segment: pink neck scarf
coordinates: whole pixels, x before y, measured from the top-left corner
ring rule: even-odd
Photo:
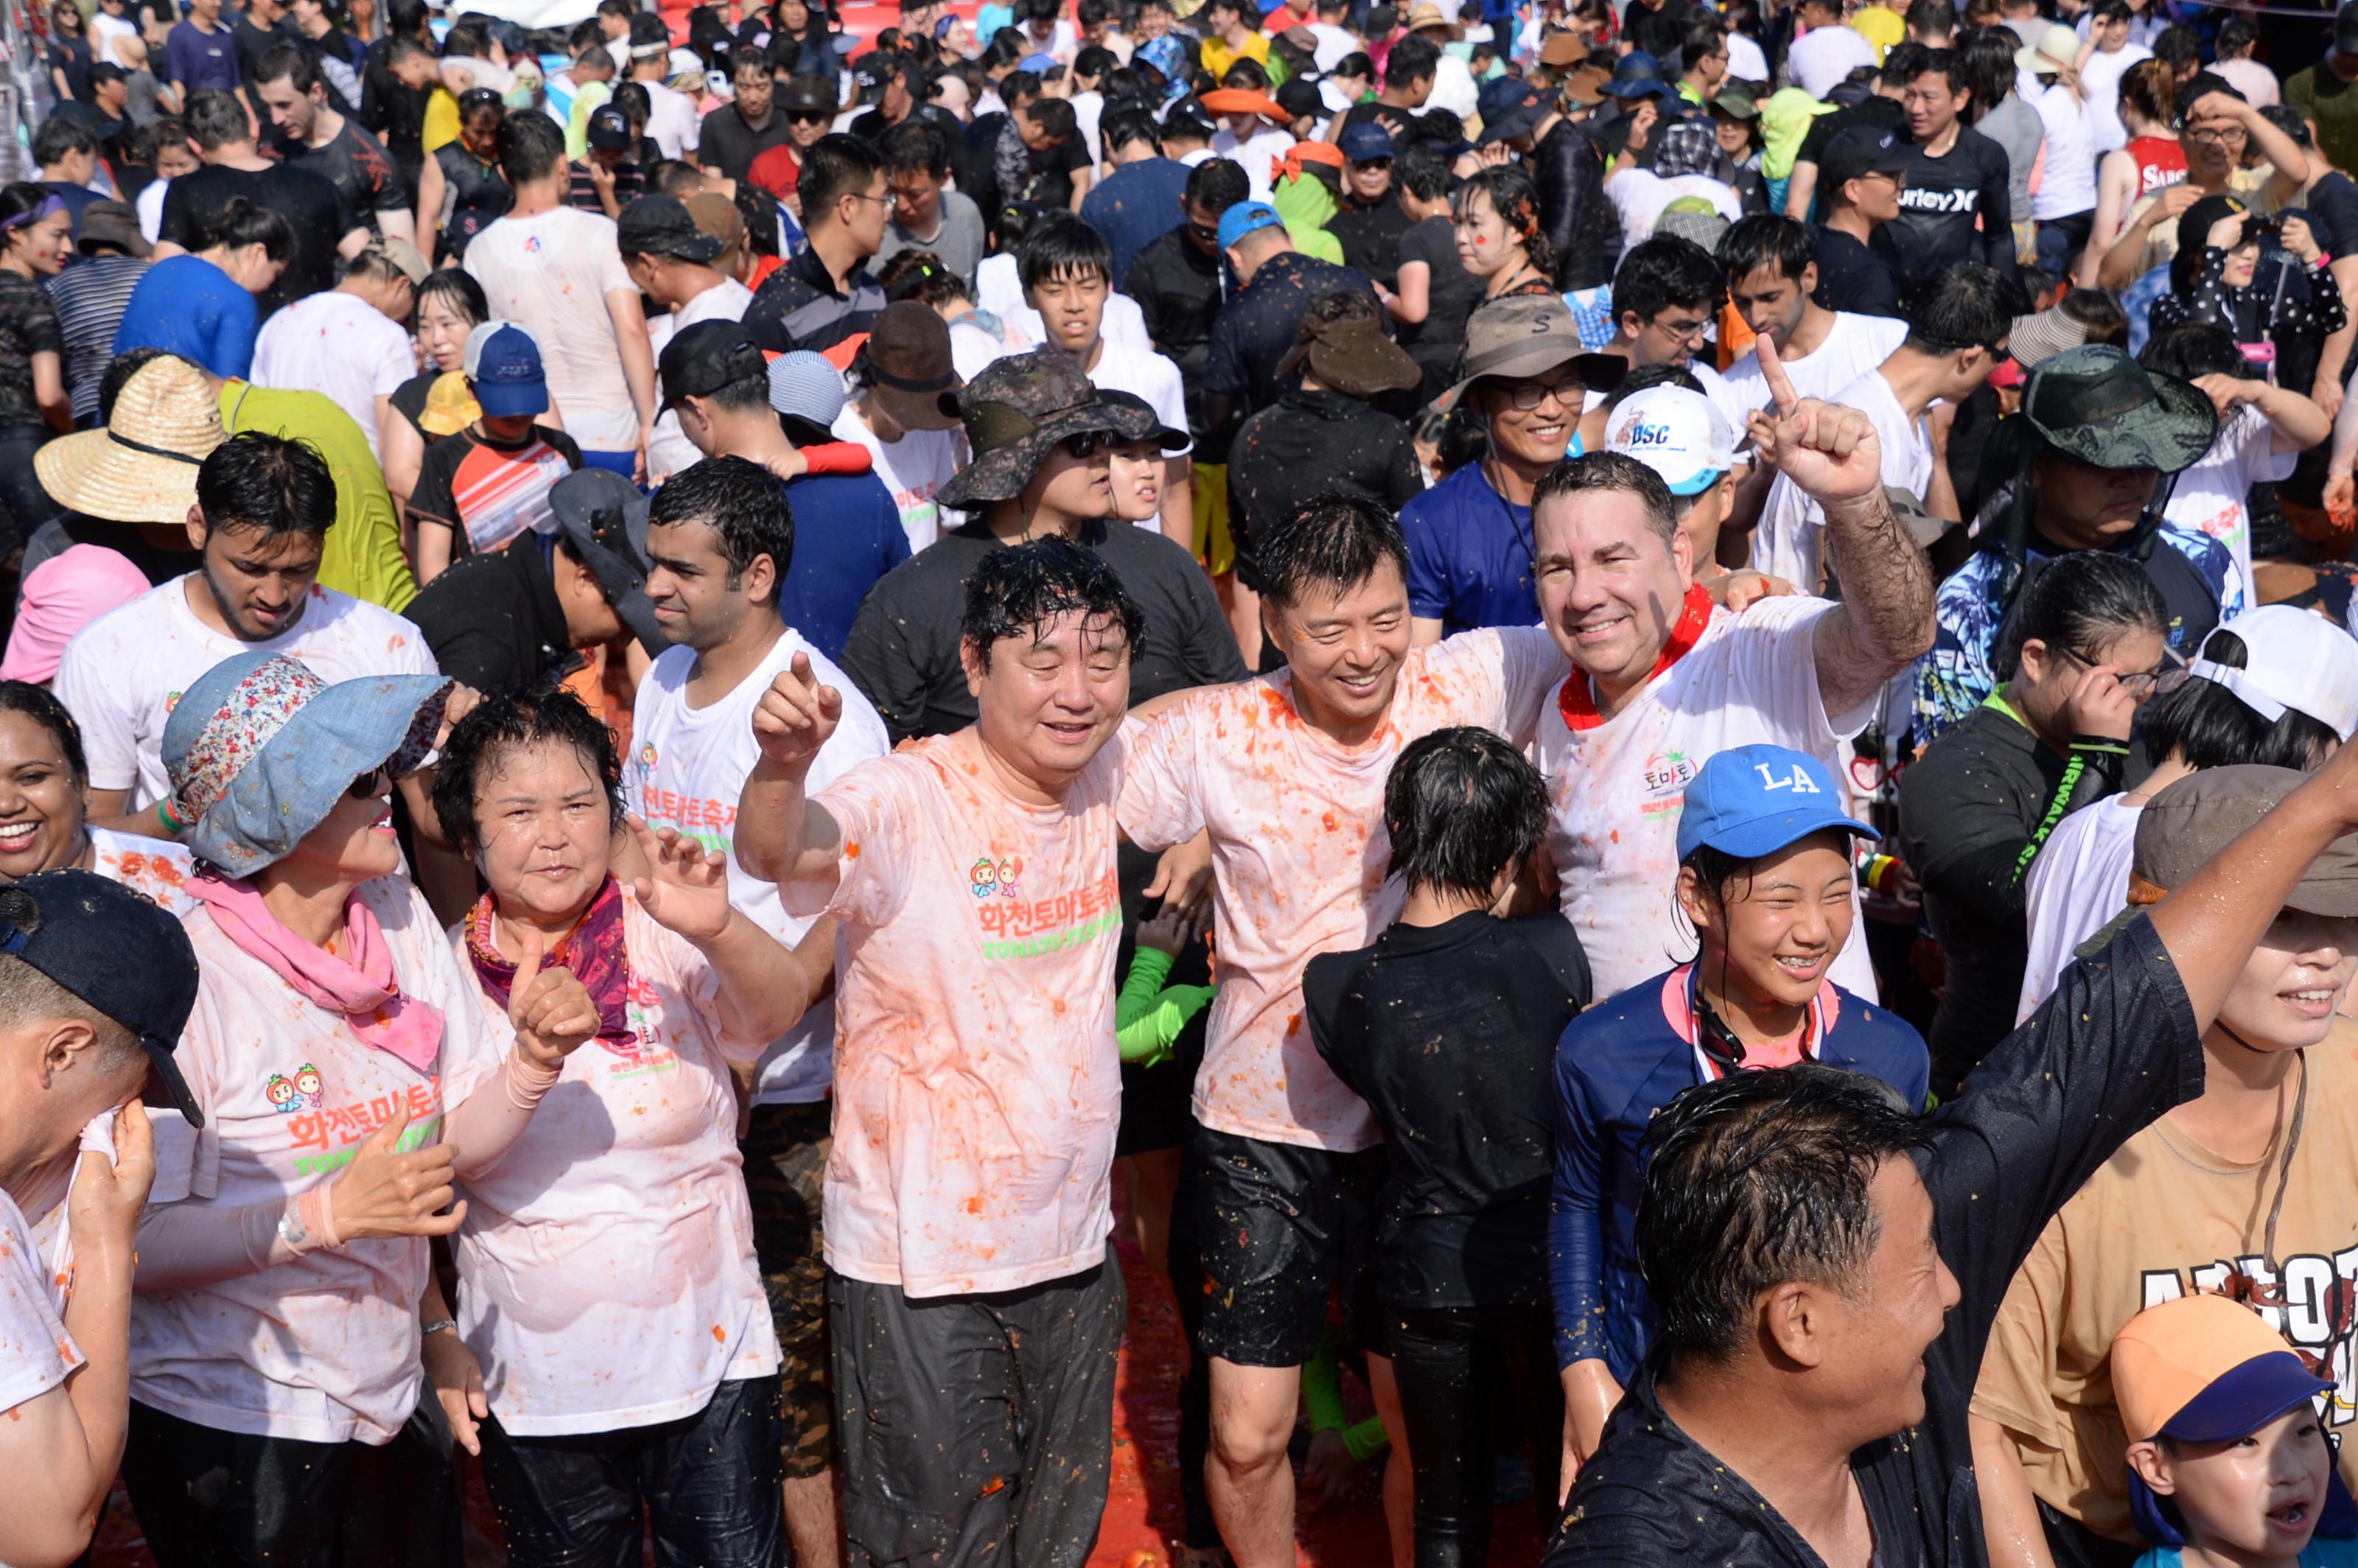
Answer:
[[[424,1076],[435,1072],[445,1019],[438,1008],[399,992],[388,947],[375,915],[354,892],[346,904],[344,935],[350,961],[299,937],[270,913],[259,891],[249,882],[200,874],[188,879],[188,891],[209,909],[217,926],[243,951],[259,959],[312,1003],[341,1015],[361,1042],[391,1054]]]

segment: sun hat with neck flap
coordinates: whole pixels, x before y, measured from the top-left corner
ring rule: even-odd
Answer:
[[[1067,353],[1051,344],[992,362],[957,394],[941,394],[945,409],[957,408],[975,456],[937,492],[941,505],[968,509],[1016,497],[1030,483],[1051,448],[1069,437],[1103,432],[1130,441],[1144,440],[1163,427],[1152,416],[1106,402]]]
[[[125,523],[183,524],[197,503],[197,477],[203,461],[226,438],[212,380],[189,362],[168,354],[143,366],[124,383],[106,427],[66,436],[47,443],[34,456],[37,475],[50,496],[67,508],[93,518]]]
[[[283,654],[246,654],[228,658],[196,678],[173,708],[163,736],[162,754],[180,815],[195,824],[185,839],[195,857],[231,877],[247,877],[282,860],[327,816],[353,784],[383,768],[397,777],[416,770],[432,752],[451,682],[437,676],[365,676],[330,685],[299,661]]]

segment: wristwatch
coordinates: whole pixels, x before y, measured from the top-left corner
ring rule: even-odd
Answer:
[[[446,1317],[423,1324],[420,1330],[421,1339],[446,1330],[454,1331],[458,1326],[454,1319]]]

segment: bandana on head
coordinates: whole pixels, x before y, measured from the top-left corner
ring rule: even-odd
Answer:
[[[573,930],[543,955],[542,967],[568,968],[589,991],[600,1016],[599,1044],[615,1055],[631,1055],[636,1052],[636,1032],[629,1021],[627,1010],[630,968],[624,938],[622,898],[617,880],[610,874]],[[503,1010],[509,1006],[519,967],[498,952],[492,935],[493,897],[488,892],[480,899],[466,920],[468,951],[481,986]]]
[[[241,771],[263,752],[294,714],[325,690],[328,683],[297,660],[280,654],[254,666],[206,721],[198,742],[191,750],[179,798],[191,818],[200,818],[224,796]]]

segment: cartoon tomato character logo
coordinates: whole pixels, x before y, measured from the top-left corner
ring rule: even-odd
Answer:
[[[1020,860],[1010,858],[1000,860],[995,870],[999,892],[1002,897],[1012,898],[1018,896],[1018,881],[1022,868]]]
[[[313,1109],[320,1108],[323,1103],[323,1086],[319,1073],[314,1065],[306,1062],[294,1076],[294,1087],[307,1107]]]
[[[988,855],[979,860],[970,871],[971,891],[977,898],[988,898],[997,886],[998,877],[995,862]]]
[[[294,1083],[282,1075],[272,1074],[266,1081],[265,1093],[275,1110],[282,1114],[290,1114],[297,1108],[298,1094]]]

